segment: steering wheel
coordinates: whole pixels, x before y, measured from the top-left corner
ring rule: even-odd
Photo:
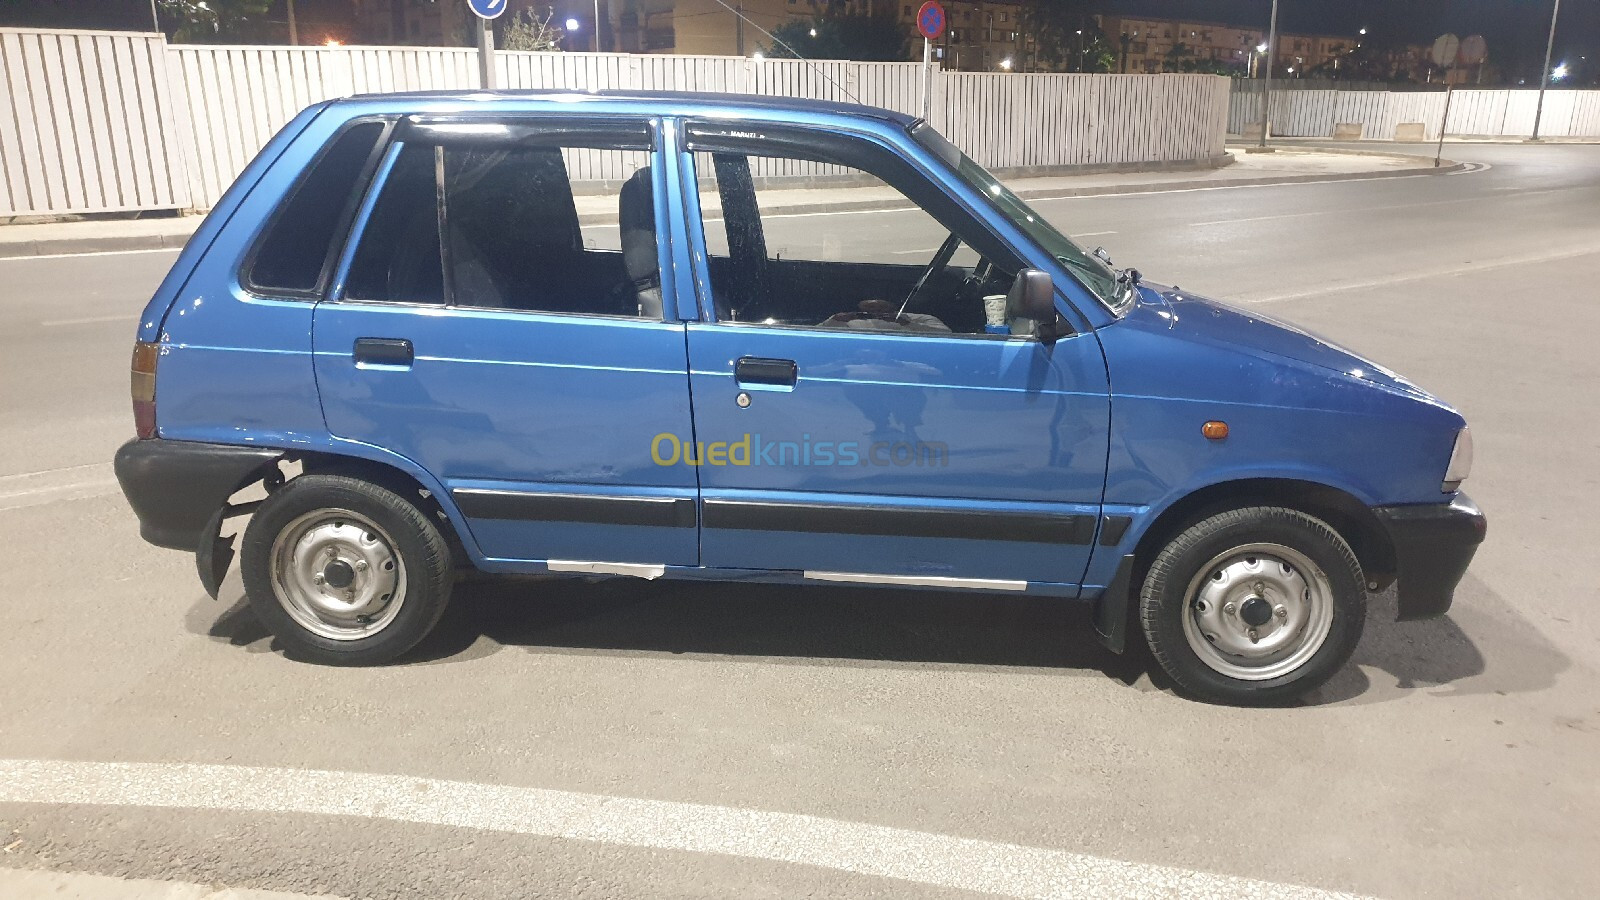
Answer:
[[[903,302],[896,314],[897,320],[911,304],[923,291],[934,275],[948,266],[961,242],[960,236],[952,232],[938,249],[927,267]]]

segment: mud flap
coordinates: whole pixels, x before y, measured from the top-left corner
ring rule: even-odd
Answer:
[[[221,506],[206,523],[196,553],[196,566],[201,583],[213,600],[218,599],[220,588],[235,556],[234,544],[238,536],[220,537],[220,530],[224,520],[253,511],[261,501]]]
[[[213,600],[217,599],[220,588],[235,554],[233,547],[235,536],[221,538],[220,533],[221,526],[229,507],[223,506],[217,510],[205,525],[196,554],[197,571],[202,585]]]
[[[1119,654],[1125,651],[1127,627],[1133,600],[1131,593],[1135,557],[1130,554],[1122,557],[1112,580],[1096,603],[1095,614],[1095,626],[1100,642],[1111,651]]]

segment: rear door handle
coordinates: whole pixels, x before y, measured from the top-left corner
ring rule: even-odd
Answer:
[[[796,362],[792,360],[751,357],[741,357],[735,362],[734,371],[736,381],[742,385],[760,385],[793,386],[797,383],[798,369]]]
[[[354,340],[353,359],[358,364],[410,367],[415,359],[411,341],[403,339],[362,337]]]

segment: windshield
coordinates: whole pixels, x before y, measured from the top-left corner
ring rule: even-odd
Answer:
[[[997,210],[1071,271],[1098,299],[1118,314],[1127,306],[1133,295],[1130,284],[1121,278],[1121,273],[1078,245],[1059,231],[998,180],[925,122],[918,122],[911,130],[912,137],[951,166],[961,179],[988,199]]]

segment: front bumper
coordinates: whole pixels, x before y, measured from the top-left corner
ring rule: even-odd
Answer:
[[[141,537],[156,546],[197,552],[205,538],[214,536],[215,528],[207,526],[232,494],[249,482],[267,464],[283,455],[282,450],[157,439],[127,441],[117,452],[113,466],[121,488],[140,521]]]
[[[1451,503],[1376,507],[1372,511],[1386,532],[1394,549],[1400,621],[1442,616],[1450,608],[1454,591],[1486,534],[1486,517],[1465,494],[1458,494]]]

